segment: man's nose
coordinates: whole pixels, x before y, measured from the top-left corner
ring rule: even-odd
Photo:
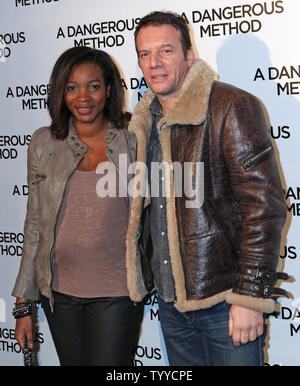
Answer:
[[[161,65],[161,59],[159,54],[157,53],[152,53],[150,56],[150,66],[152,67],[156,67],[160,65]]]

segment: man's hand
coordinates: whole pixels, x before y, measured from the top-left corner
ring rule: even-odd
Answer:
[[[264,325],[263,314],[259,311],[249,309],[236,305],[232,305],[230,310],[229,317],[229,335],[232,336],[233,342],[235,346],[239,346],[241,344],[245,344],[250,341],[254,341],[257,337],[262,335],[264,330]]]

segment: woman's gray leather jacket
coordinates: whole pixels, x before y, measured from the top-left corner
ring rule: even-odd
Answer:
[[[64,140],[56,140],[51,134],[49,127],[42,127],[33,134],[28,150],[28,188],[29,192],[24,230],[24,241],[22,258],[20,268],[12,294],[14,296],[33,301],[38,300],[40,293],[49,298],[52,304],[52,296],[51,285],[52,281],[51,260],[55,243],[55,229],[67,182],[83,158],[88,148],[78,137],[72,125],[70,123],[68,137]],[[109,143],[106,152],[109,160],[119,169],[119,154],[126,154],[128,166],[133,160],[136,142],[134,134],[130,134],[126,129],[116,129],[110,123],[104,141]]]

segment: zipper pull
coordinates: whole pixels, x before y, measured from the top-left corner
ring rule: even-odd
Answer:
[[[268,147],[261,151],[255,154],[253,154],[242,161],[242,165],[245,170],[247,171],[251,169],[252,167],[257,165],[264,155],[265,155],[273,149],[272,145],[269,145]]]
[[[32,185],[36,185],[47,178],[46,177],[45,175],[36,175],[35,177],[37,178],[31,182]]]

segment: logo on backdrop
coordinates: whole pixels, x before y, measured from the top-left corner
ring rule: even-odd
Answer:
[[[6,303],[4,299],[2,298],[0,298],[0,322],[5,323],[6,321]]]
[[[2,63],[6,62],[6,58],[9,57],[11,52],[9,48],[7,47],[6,46],[3,39],[0,39],[0,64],[2,61]]]
[[[15,159],[18,157],[19,153],[19,149],[25,146],[26,146],[26,150],[31,138],[31,135],[25,135],[21,134],[23,135],[0,135],[0,160],[9,159]]]
[[[18,343],[16,342],[15,337],[15,330],[10,328],[0,328],[0,352],[7,352],[20,353],[21,349]],[[34,343],[43,344],[44,340],[43,333],[36,332],[33,336]]]
[[[137,366],[143,366],[143,359],[145,360],[149,359],[153,360],[152,365],[155,366],[155,361],[159,361],[162,359],[162,355],[161,348],[159,347],[155,347],[143,346],[139,345],[136,347],[134,365]]]
[[[274,15],[284,13],[283,1],[270,1],[268,2],[257,2],[254,4],[244,4],[232,6],[227,6],[224,8],[218,8],[199,10],[195,10],[190,14],[183,13],[182,16],[189,22],[195,24],[199,24],[199,34],[201,38],[208,37],[215,37],[259,32],[262,28],[262,22],[259,18],[266,15]]]
[[[149,346],[137,345],[135,353],[135,363],[134,361],[135,366],[144,366],[144,362],[147,361],[147,366],[149,363],[149,358],[151,361],[151,365],[159,365],[160,363],[156,361],[162,360],[163,356],[161,347],[157,347]],[[146,319],[150,319],[151,322],[156,323],[160,323],[158,304],[158,298],[157,293],[151,296],[147,295],[143,301],[145,306],[144,323]]]
[[[25,32],[15,32],[11,33],[6,33],[0,34],[0,62],[4,61],[11,56],[13,48],[12,47],[17,44],[23,43],[26,41]]]
[[[300,332],[300,298],[295,298],[295,299],[289,302],[288,305],[281,305],[279,313],[274,312],[276,313],[270,314],[273,316],[277,319],[281,319],[289,322],[289,335],[292,337],[298,336],[299,338]]]
[[[50,91],[50,84],[34,84],[36,85],[14,86],[9,86],[6,92],[6,98],[10,100],[15,98],[21,100],[21,104],[22,110],[38,110],[47,108],[47,97]]]
[[[14,185],[12,188],[12,195],[15,196],[28,196],[28,185],[24,185],[26,184],[22,185]]]
[[[148,86],[143,76],[140,79],[133,77],[128,80],[122,79],[122,84],[124,89],[126,90],[130,89],[131,90],[135,93],[137,93],[137,101],[138,101],[142,98],[144,93],[147,91],[148,87]]]
[[[254,81],[270,81],[275,82],[276,88],[276,95],[280,96],[287,95],[300,95],[300,65],[286,65],[288,66],[277,67],[257,68],[256,72],[254,76]]]
[[[296,246],[289,245],[285,245],[283,249],[282,254],[281,253],[280,258],[284,259],[288,259],[295,260],[297,257],[297,251]]]
[[[290,129],[291,131],[291,127],[287,125],[273,125],[271,126],[270,127],[270,134],[273,139],[286,139],[290,138],[291,134]]]
[[[269,317],[282,320],[286,322],[286,331],[289,336],[293,337],[300,336],[300,298],[293,299],[284,299],[277,303],[281,306],[278,311],[274,311]],[[283,260],[296,261],[298,255],[297,252],[297,247],[294,245],[285,245],[283,249],[280,254],[280,258]],[[290,187],[287,192],[289,191],[291,193],[287,193],[286,196],[290,195],[294,196],[294,190]]]
[[[148,295],[144,298],[143,302],[149,312],[149,316],[151,321],[160,321],[158,305],[158,297],[156,294],[152,296],[152,297]]]
[[[294,216],[300,216],[300,187],[298,186],[291,186],[284,190],[285,198],[287,201],[287,206],[288,212]]]
[[[16,7],[23,6],[29,6],[36,5],[47,4],[57,2],[60,0],[15,0],[15,5]]]
[[[103,21],[78,25],[59,26],[56,37],[58,39],[72,39],[74,46],[85,46],[100,49],[123,46],[125,42],[125,32],[134,30],[140,19],[126,19]]]
[[[8,232],[4,232],[0,231],[0,254],[3,256],[21,256],[22,254],[24,238],[24,234],[22,233]]]

